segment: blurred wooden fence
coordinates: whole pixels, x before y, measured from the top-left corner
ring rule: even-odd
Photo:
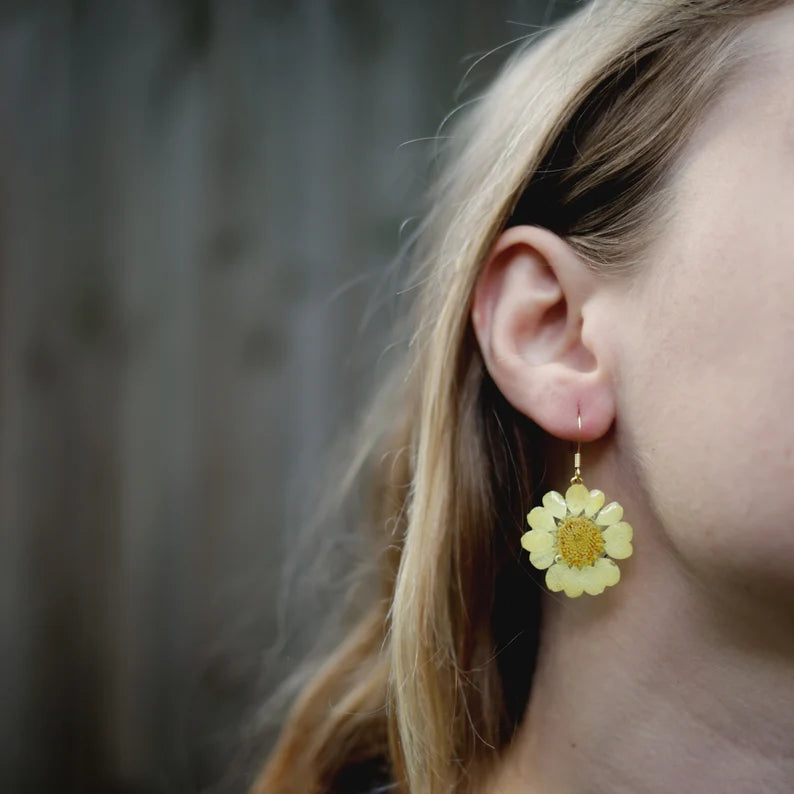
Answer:
[[[321,452],[376,372],[352,367],[363,325],[372,350],[390,318],[373,304],[373,290],[398,248],[400,223],[414,212],[427,175],[431,143],[399,144],[436,133],[467,67],[488,50],[532,30],[509,21],[537,24],[557,8],[546,2],[308,0],[54,1],[5,3],[0,16],[0,584],[2,614],[0,788],[3,792],[198,791],[218,782],[233,754],[239,720],[254,697],[264,649],[273,638],[276,574]],[[500,58],[496,54],[474,72],[481,82]]]

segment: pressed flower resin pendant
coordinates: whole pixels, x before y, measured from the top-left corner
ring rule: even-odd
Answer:
[[[521,546],[530,553],[530,562],[538,569],[546,569],[545,583],[552,592],[564,591],[568,597],[578,597],[584,592],[593,595],[601,594],[607,586],[615,585],[620,580],[620,571],[614,560],[628,558],[632,553],[633,528],[630,524],[622,520],[624,508],[615,500],[605,505],[605,494],[598,489],[588,490],[580,475],[580,451],[575,452],[575,474],[564,496],[556,491],[549,491],[542,498],[542,506],[533,507],[526,517],[531,530],[521,536]]]

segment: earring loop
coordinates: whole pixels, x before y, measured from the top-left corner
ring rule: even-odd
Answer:
[[[542,506],[534,506],[525,517],[531,529],[521,536],[521,546],[529,552],[530,563],[537,569],[546,570],[545,583],[551,592],[563,591],[568,597],[578,597],[584,592],[595,596],[620,581],[620,570],[615,560],[628,558],[633,552],[633,527],[623,519],[623,508],[616,500],[605,504],[605,494],[599,489],[588,490],[581,476],[581,416],[577,405],[577,419],[579,434],[574,461],[574,474],[564,496],[553,489],[542,496]]]

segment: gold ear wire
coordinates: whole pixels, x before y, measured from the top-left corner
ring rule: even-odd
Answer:
[[[574,466],[575,472],[570,481],[570,484],[583,483],[580,470],[581,464],[581,453],[580,449],[581,439],[581,417],[578,403],[577,405],[577,419],[579,436],[577,440],[577,450],[574,456]]]
[[[521,536],[521,546],[530,553],[530,561],[534,567],[546,571],[545,582],[551,592],[564,591],[568,597],[578,597],[584,592],[595,596],[620,581],[620,571],[614,560],[628,558],[632,553],[633,527],[623,520],[623,507],[615,501],[605,505],[605,494],[598,489],[588,490],[581,476],[581,414],[577,403],[577,421],[579,433],[574,461],[574,474],[564,496],[556,491],[549,491],[543,497],[541,506],[532,507],[526,518],[531,530]]]

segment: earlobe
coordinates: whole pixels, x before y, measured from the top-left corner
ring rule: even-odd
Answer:
[[[577,411],[581,409],[583,441],[592,440],[606,433],[614,417],[614,397],[605,359],[599,360],[599,340],[591,334],[586,345],[583,336],[585,307],[589,307],[592,319],[593,296],[603,286],[585,267],[578,255],[566,242],[548,230],[533,226],[517,226],[505,231],[493,245],[475,286],[471,309],[472,324],[489,374],[509,402],[552,435],[571,440],[578,438]]]

